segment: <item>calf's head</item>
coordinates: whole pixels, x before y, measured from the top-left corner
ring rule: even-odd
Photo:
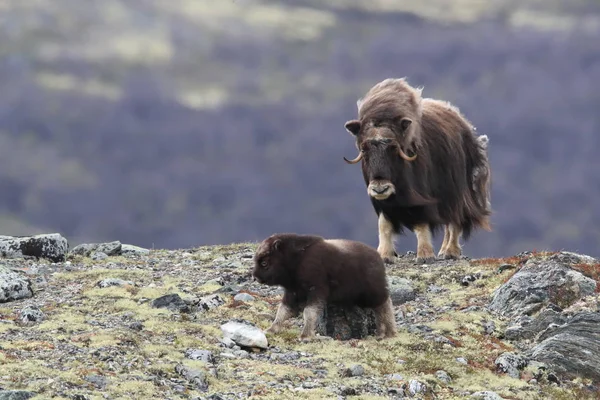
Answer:
[[[252,276],[260,283],[268,285],[283,285],[288,282],[289,278],[288,268],[286,266],[284,251],[284,244],[281,238],[274,236],[267,238],[260,243],[254,255],[254,266]]]
[[[346,130],[356,138],[356,146],[359,151],[357,157],[352,160],[344,159],[348,164],[354,164],[362,161],[363,174],[368,184],[367,189],[369,196],[377,200],[386,200],[396,192],[396,188],[393,182],[394,170],[398,168],[399,162],[413,162],[416,158],[417,154],[408,155],[411,151],[412,145],[408,140],[404,140],[412,122],[410,118],[401,118],[396,121],[378,124],[373,122],[369,122],[365,124],[358,120],[352,120],[345,123]]]

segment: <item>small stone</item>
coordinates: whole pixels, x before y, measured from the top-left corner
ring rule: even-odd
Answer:
[[[155,299],[152,303],[152,307],[157,308],[166,308],[170,310],[185,313],[190,312],[190,308],[188,304],[177,294],[168,294]]]
[[[18,390],[0,390],[0,400],[27,400],[36,396],[36,393],[28,391]]]
[[[496,393],[492,391],[481,391],[473,393],[470,397],[471,399],[484,400],[503,400],[503,398]]]
[[[223,331],[224,337],[233,340],[237,345],[248,347],[256,347],[264,349],[268,349],[268,342],[264,333],[259,329],[253,326],[247,324],[234,321],[230,321],[225,324],[221,325],[221,330]]]
[[[99,389],[103,389],[106,386],[107,382],[105,377],[100,375],[90,374],[92,375],[87,375],[84,379],[92,384]]]
[[[505,352],[498,357],[495,361],[496,367],[499,372],[507,373],[511,378],[519,379],[520,375],[519,371],[523,369],[527,364],[527,359],[515,353]]]
[[[247,293],[239,293],[233,297],[235,301],[247,302],[251,302],[255,300],[254,296],[251,295]]]
[[[462,364],[467,365],[468,363],[468,362],[465,358],[461,357],[457,357],[459,358],[456,358],[456,361]]]
[[[389,374],[385,375],[386,378],[390,380],[403,380],[404,378],[401,374],[395,373],[393,374]]]
[[[199,302],[198,307],[200,311],[207,311],[213,309],[222,305],[225,304],[225,300],[220,296],[218,294],[214,294],[212,295],[211,295],[200,298]]]
[[[129,326],[130,329],[134,330],[139,331],[143,330],[144,327],[142,322],[136,321],[134,322],[132,322]]]
[[[408,389],[409,393],[414,396],[414,395],[421,394],[426,392],[427,388],[425,384],[419,381],[415,380],[410,380],[409,382]]]
[[[447,384],[449,384],[452,380],[452,379],[447,372],[442,370],[438,370],[435,374],[438,380],[439,380]]]
[[[36,322],[40,322],[44,320],[45,316],[43,312],[38,308],[36,307],[27,307],[23,309],[22,309],[20,313],[20,317],[21,321],[25,323]]]
[[[482,321],[483,330],[484,334],[489,335],[490,335],[496,330],[496,326],[494,322],[492,321]]]
[[[403,304],[416,298],[416,293],[413,287],[411,282],[407,279],[391,276],[386,279],[388,279],[388,283],[390,295],[392,302],[394,306]]]
[[[97,283],[97,286],[101,288],[106,288],[112,286],[125,286],[129,285],[131,286],[135,286],[135,283],[131,281],[128,281],[117,278],[107,278],[102,280]]]
[[[364,369],[363,365],[355,364],[345,370],[344,371],[342,375],[348,377],[356,377],[364,375]]]
[[[90,258],[95,261],[100,261],[105,259],[109,257],[108,256],[107,254],[102,252],[95,251],[91,253]]]
[[[202,361],[206,363],[214,363],[214,357],[211,351],[205,350],[193,349],[189,349],[185,352],[185,356],[190,359]]]
[[[30,279],[10,269],[0,265],[0,303],[33,297],[33,293]]]
[[[195,386],[197,390],[204,392],[208,390],[208,383],[206,375],[204,371],[199,370],[190,368],[185,366],[179,363],[175,368],[175,372],[191,383]]]
[[[507,270],[517,269],[516,268],[516,266],[512,264],[503,264],[499,266],[497,270],[499,274]]]
[[[230,348],[234,348],[232,347],[236,346],[234,341],[227,337],[226,337],[221,340],[221,342],[225,347]]]
[[[474,275],[465,275],[461,280],[461,285],[463,286],[467,286],[471,283],[477,280],[477,277]]]
[[[357,392],[355,388],[349,387],[342,387],[340,390],[340,394],[343,396],[356,396],[357,394]]]
[[[431,293],[438,294],[447,291],[447,289],[439,286],[433,285],[429,285],[427,291]]]
[[[140,247],[132,245],[126,244],[122,244],[121,249],[121,254],[124,255],[129,256],[134,255],[138,256],[147,255],[150,253],[150,250]]]

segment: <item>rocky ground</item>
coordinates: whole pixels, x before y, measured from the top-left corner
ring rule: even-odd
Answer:
[[[600,318],[597,281],[600,275],[598,260],[571,253],[527,253],[504,259],[441,261],[417,266],[413,253],[402,256],[387,268],[396,311],[398,337],[378,342],[372,337],[299,343],[301,318],[292,319],[286,330],[276,335],[262,333],[273,320],[282,291],[253,282],[250,274],[255,243],[195,248],[175,251],[142,249],[117,242],[76,247],[67,252],[63,241],[51,236],[44,245],[52,257],[37,252],[34,238],[0,238],[0,399],[56,398],[71,399],[221,399],[255,398],[274,399],[409,398],[436,399],[588,399],[600,398]],[[60,244],[59,251],[52,247],[52,240]]]

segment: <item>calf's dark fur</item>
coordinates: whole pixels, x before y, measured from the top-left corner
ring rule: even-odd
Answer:
[[[259,244],[254,257],[253,277],[260,283],[272,286],[282,286],[285,292],[274,321],[267,332],[277,333],[281,330],[283,322],[297,314],[303,307],[304,326],[299,339],[306,340],[314,339],[317,321],[326,304],[352,305],[374,309],[377,321],[377,338],[391,337],[397,334],[393,309],[387,286],[384,262],[376,250],[360,242],[339,239],[329,240],[319,236],[287,233],[271,235]]]

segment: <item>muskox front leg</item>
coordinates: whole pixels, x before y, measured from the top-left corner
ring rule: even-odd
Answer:
[[[424,224],[415,226],[414,231],[416,235],[417,239],[417,263],[425,263],[432,262],[435,258],[435,254],[433,248],[431,230],[427,224]]]
[[[281,331],[282,326],[285,321],[292,317],[296,315],[296,301],[295,297],[291,292],[285,291],[281,302],[278,308],[275,319],[271,325],[267,330],[267,332],[272,333],[277,333]]]
[[[378,221],[379,243],[377,251],[383,259],[385,263],[393,263],[394,258],[396,254],[394,246],[393,239],[394,231],[392,223],[387,219],[383,213],[380,213]]]
[[[304,326],[299,339],[302,341],[309,341],[315,339],[315,333],[319,317],[322,315],[326,302],[323,298],[316,298],[314,299],[309,299],[305,307],[303,312],[304,322]]]

